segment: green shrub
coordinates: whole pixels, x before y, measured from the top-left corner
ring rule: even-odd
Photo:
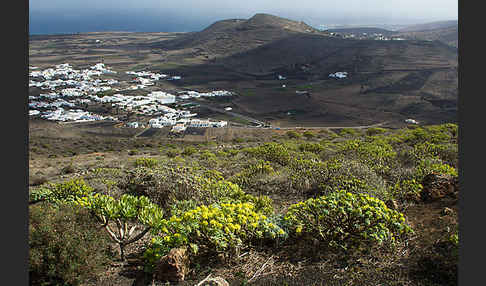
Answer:
[[[83,179],[73,179],[66,182],[60,183],[51,183],[46,186],[36,189],[31,192],[29,196],[29,202],[32,203],[45,200],[54,203],[59,203],[67,201],[73,201],[80,197],[87,195],[93,192],[93,188],[87,185]]]
[[[449,165],[444,163],[440,160],[429,160],[425,159],[421,161],[418,164],[415,169],[414,177],[417,181],[421,181],[427,174],[435,173],[457,177],[458,175],[457,169]]]
[[[78,285],[89,279],[96,278],[97,274],[105,270],[111,260],[111,254],[109,250],[109,240],[105,233],[98,231],[96,225],[89,217],[87,211],[73,208],[67,205],[56,206],[45,204],[39,204],[30,207],[29,216],[29,277],[32,285]]]
[[[179,149],[175,148],[169,148],[168,150],[167,148],[166,154],[169,158],[173,158],[179,155]]]
[[[152,168],[158,165],[158,161],[156,159],[152,158],[147,158],[143,157],[141,158],[137,158],[135,161],[135,167],[143,167]]]
[[[387,131],[386,129],[378,127],[373,127],[366,129],[366,135],[370,136],[386,133]]]
[[[386,140],[375,138],[373,141],[367,141],[358,139],[345,141],[338,148],[338,152],[344,156],[352,158],[355,158],[362,163],[370,167],[379,174],[385,174],[395,165],[397,153],[395,152],[393,148]]]
[[[308,142],[301,144],[298,147],[300,151],[304,151],[311,152],[318,154],[323,151],[324,151],[325,147],[321,144],[317,143],[313,143]]]
[[[249,148],[244,149],[247,153],[259,159],[277,163],[281,165],[286,165],[290,163],[291,159],[291,155],[287,147],[281,144],[272,142],[270,143],[266,143],[260,146]]]
[[[388,241],[392,242],[412,230],[405,222],[403,214],[390,209],[381,200],[362,194],[353,194],[349,192],[341,191],[337,191],[328,195],[298,203],[291,206],[285,216],[285,218],[291,226],[292,234],[298,237],[312,237],[317,239],[332,248],[352,249],[359,250]]]
[[[288,138],[294,139],[298,139],[302,137],[302,134],[299,133],[295,131],[291,130],[292,131],[287,131],[286,134]]]
[[[359,193],[370,194],[374,193],[374,188],[365,181],[361,179],[355,177],[341,176],[337,176],[331,177],[327,183],[320,186],[323,191],[323,194],[328,194],[336,191],[341,190],[355,194]]]
[[[400,181],[396,183],[392,186],[390,188],[390,195],[395,199],[407,200],[411,200],[415,201],[419,199],[420,197],[420,192],[422,191],[423,187],[423,186],[420,182],[415,179],[406,179]]]
[[[303,136],[307,138],[307,139],[311,139],[315,137],[315,134],[313,132],[309,131],[305,131],[303,134]]]
[[[349,136],[353,137],[357,135],[358,135],[358,133],[355,129],[349,128],[343,128],[339,133],[340,136],[344,137]]]
[[[196,148],[192,146],[187,146],[189,147],[185,147],[181,154],[184,156],[190,156],[197,152],[197,149]]]

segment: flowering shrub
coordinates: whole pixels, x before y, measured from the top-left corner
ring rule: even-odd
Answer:
[[[262,213],[256,211],[256,207],[251,203],[247,202],[245,203],[224,203],[205,206],[200,206],[192,210],[187,211],[178,216],[173,216],[168,219],[163,219],[161,223],[157,229],[158,235],[153,239],[151,244],[144,254],[147,264],[147,269],[149,272],[155,262],[173,248],[185,245],[189,246],[195,251],[202,249],[211,252],[215,251],[219,252],[238,249],[243,246],[245,242],[266,237],[275,238],[286,234],[280,227],[273,223],[268,221],[267,216]]]
[[[287,220],[291,226],[292,233],[296,236],[301,236],[305,235],[317,238],[331,247],[337,247],[345,249],[360,249],[365,246],[378,243],[379,244],[385,241],[393,241],[412,230],[405,222],[403,214],[388,208],[381,200],[362,194],[353,194],[349,192],[341,191],[337,191],[326,196],[297,203],[291,206],[285,216],[285,220]]]

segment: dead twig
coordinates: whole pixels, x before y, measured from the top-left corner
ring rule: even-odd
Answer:
[[[247,281],[250,282],[260,275],[263,271],[267,265],[267,263],[273,258],[273,254],[271,257],[267,259],[267,261],[263,264],[261,268],[255,272],[253,276]]]
[[[197,284],[194,286],[200,286],[210,278],[211,274],[212,273],[208,274],[208,276]]]

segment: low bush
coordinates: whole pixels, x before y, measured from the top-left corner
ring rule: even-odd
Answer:
[[[387,131],[386,129],[378,127],[373,127],[366,129],[366,135],[370,136],[386,133]]]
[[[325,148],[323,145],[321,145],[323,144],[306,142],[307,143],[300,144],[298,148],[299,148],[300,151],[304,151],[311,152],[318,154],[326,149]]]
[[[157,166],[158,165],[158,161],[156,159],[152,158],[147,158],[143,157],[141,158],[137,158],[135,161],[135,167],[143,167],[152,168]]]
[[[39,204],[30,207],[29,216],[29,276],[31,285],[78,285],[90,279],[96,278],[97,274],[105,270],[111,260],[112,256],[109,246],[109,240],[105,233],[98,231],[96,225],[89,217],[88,211],[76,209],[66,205],[57,206],[45,204]]]
[[[298,139],[302,137],[302,134],[299,133],[295,131],[290,130],[292,131],[287,131],[286,134],[288,138],[294,139]]]
[[[33,203],[41,201],[48,201],[52,203],[61,203],[67,201],[75,201],[78,197],[85,196],[93,192],[93,188],[86,184],[83,179],[74,179],[66,182],[60,183],[50,183],[45,186],[35,189],[29,194],[29,203]]]
[[[311,139],[315,137],[315,134],[313,132],[309,131],[305,131],[303,134],[303,136],[307,138],[307,139]]]
[[[349,250],[361,250],[377,244],[381,244],[387,241],[392,242],[411,232],[411,228],[406,224],[403,214],[388,208],[383,201],[363,194],[354,194],[343,191],[338,191],[328,195],[298,203],[289,207],[285,217],[291,227],[291,234],[297,237],[308,238],[316,238],[327,247]]]
[[[272,143],[266,143],[260,146],[248,148],[245,148],[244,151],[252,156],[256,157],[255,158],[277,163],[284,166],[290,163],[292,157],[289,151],[288,147],[278,143],[270,142]]]
[[[192,146],[189,146],[184,148],[181,154],[184,156],[190,156],[196,153],[197,153],[197,149],[196,148]]]

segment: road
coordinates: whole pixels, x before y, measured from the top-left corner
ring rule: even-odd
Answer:
[[[352,126],[344,126],[340,127],[336,126],[332,126],[312,127],[275,127],[282,130],[291,129],[341,129],[345,128],[356,129],[364,129],[368,128],[377,127],[381,126],[389,122],[382,122],[380,123],[372,124],[372,125]]]
[[[258,128],[266,125],[266,123],[250,117],[233,112],[207,105],[199,102],[200,106],[206,108],[215,112],[227,114],[236,117],[241,118],[254,123],[258,125],[251,127]],[[316,127],[274,127],[270,126],[270,128],[274,129],[278,128],[287,130],[288,129],[341,129],[345,128],[358,129],[362,129],[382,126],[388,122],[375,123],[377,124],[358,126],[334,126],[330,127],[326,126]]]
[[[236,113],[231,111],[227,111],[223,109],[213,107],[200,102],[197,103],[201,106],[215,112],[226,114],[249,121],[256,124],[256,126],[251,126],[256,128],[264,126],[266,123],[250,117]]]

